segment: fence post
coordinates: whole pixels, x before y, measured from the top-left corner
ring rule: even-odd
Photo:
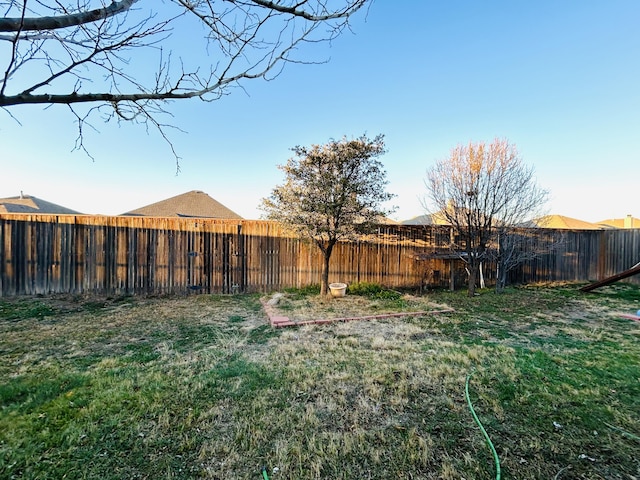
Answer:
[[[606,275],[606,243],[605,232],[606,231],[602,230],[599,235],[599,251],[597,267],[598,275],[598,280],[604,279]]]

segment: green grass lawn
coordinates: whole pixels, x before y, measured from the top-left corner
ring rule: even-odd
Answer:
[[[465,382],[469,378],[469,397],[496,450],[504,479],[640,479],[640,323],[618,317],[620,312],[632,313],[640,308],[640,288],[621,284],[583,295],[575,284],[511,289],[499,296],[488,290],[471,299],[463,292],[434,292],[423,297],[384,295],[321,300],[311,291],[288,292],[280,307],[289,318],[338,315],[354,306],[362,315],[449,305],[455,313],[274,330],[268,325],[257,295],[95,299],[63,297],[0,300],[0,478],[39,479],[77,478],[98,479],[160,478],[261,479],[261,466],[267,466],[270,479],[495,479],[495,460],[466,403]]]

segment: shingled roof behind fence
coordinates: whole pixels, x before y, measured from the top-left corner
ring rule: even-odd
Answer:
[[[69,214],[73,215],[82,213],[56,204],[55,204],[21,192],[20,196],[0,198],[0,213],[26,213],[49,214]]]
[[[217,201],[204,192],[196,190],[188,192],[121,214],[127,216],[181,217],[232,219],[242,219],[242,217]]]

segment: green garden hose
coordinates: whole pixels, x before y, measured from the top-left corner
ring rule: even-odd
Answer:
[[[608,427],[619,432],[623,435],[638,441],[640,441],[640,437],[624,430],[618,427],[616,427],[607,423],[604,424],[608,426]]]
[[[467,375],[465,387],[465,394],[468,405],[472,415],[475,421],[479,427],[484,436],[486,441],[490,448],[494,458],[496,467],[496,480],[500,480],[501,476],[500,464],[498,456],[494,446],[489,437],[487,433],[475,412],[469,396],[469,384],[471,373]]]
[[[494,458],[496,467],[496,480],[500,480],[501,476],[500,464],[498,456],[494,446],[489,437],[478,417],[474,409],[469,396],[469,383],[471,375],[472,374],[468,374],[466,379],[465,390],[465,394],[468,405],[472,415],[475,421],[479,427],[484,437],[490,448]],[[264,480],[269,480],[268,473],[267,475],[266,467],[262,467],[262,475]]]

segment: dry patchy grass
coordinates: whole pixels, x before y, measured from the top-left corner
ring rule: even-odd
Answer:
[[[333,300],[290,292],[278,306],[282,314],[295,319],[334,318],[453,307],[454,313],[273,330],[268,325],[257,296],[205,296],[109,300],[62,298],[0,300],[0,478],[164,478],[259,479],[261,465],[267,465],[272,479],[481,479],[495,476],[491,455],[470,414],[464,398],[465,379],[470,375],[471,398],[498,451],[505,479],[640,479],[637,436],[640,432],[640,327],[616,314],[637,309],[640,293],[636,287],[620,286],[597,295],[580,294],[574,285],[512,289],[505,296],[486,292],[471,300],[462,293],[438,292],[422,297],[371,298],[352,296]]]
[[[279,293],[283,295],[274,307],[274,309],[278,315],[289,317],[291,321],[300,321],[358,317],[390,313],[409,312],[413,313],[448,309],[448,305],[438,304],[428,297],[405,294],[399,294],[390,298],[381,298],[353,295],[348,295],[344,297],[337,297],[314,295],[284,294]]]

